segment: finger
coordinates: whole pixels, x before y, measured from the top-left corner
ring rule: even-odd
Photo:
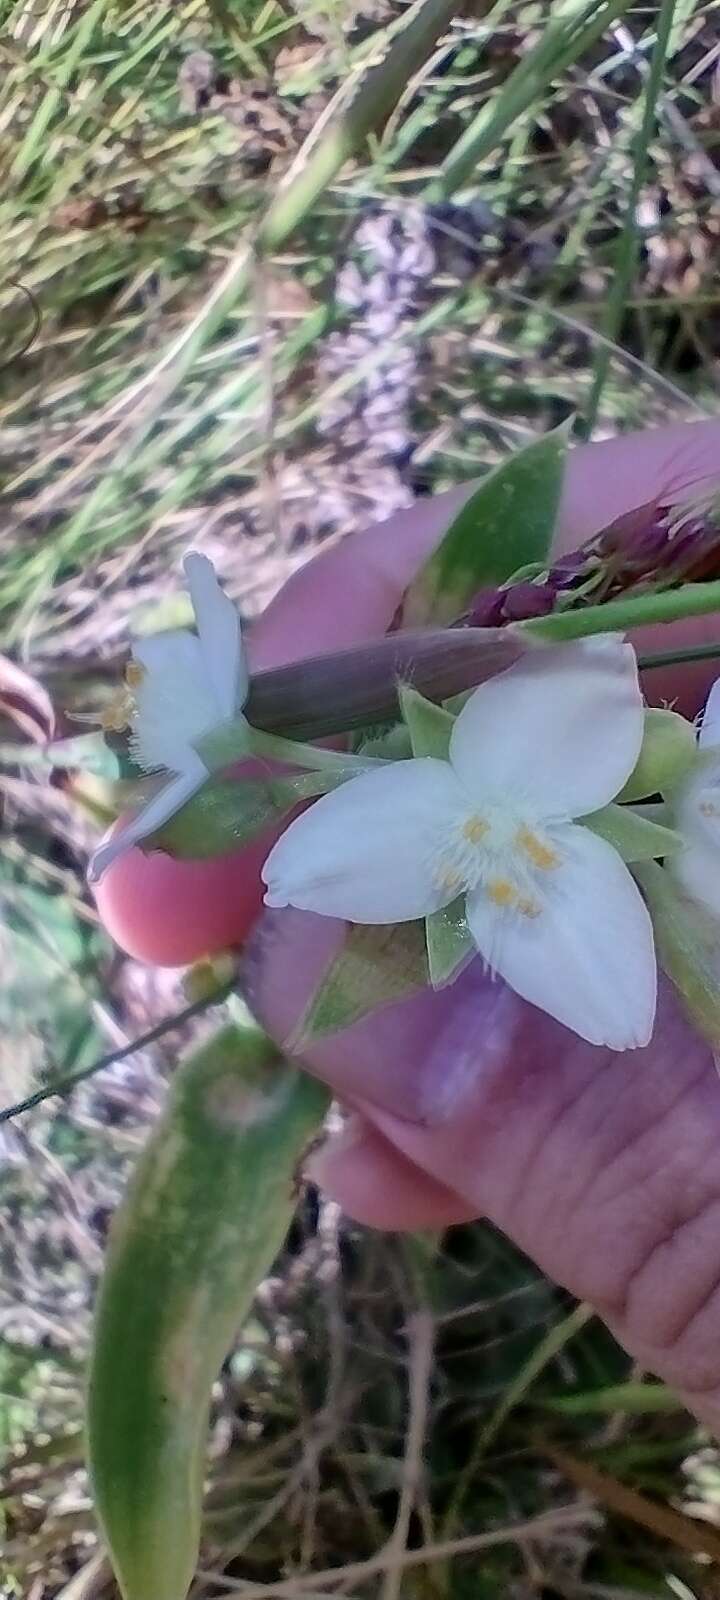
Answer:
[[[251,656],[256,669],[366,640],[389,627],[403,591],[473,487],[469,485],[415,506],[327,550],[289,579],[250,636]],[[142,959],[166,965],[243,941],[260,908],[263,894],[258,870],[263,854],[255,847],[224,859],[223,864],[177,862],[159,853],[128,852],[104,878],[97,896],[100,914],[118,944]],[[716,474],[720,423],[676,426],[575,449],[570,454],[558,535],[558,548],[571,547],[618,515],[658,494],[674,497],[707,484]],[[657,704],[681,694],[685,710],[694,711],[713,670],[703,664],[670,674],[653,673],[650,694]],[[712,638],[714,619],[662,629],[663,647],[680,646],[690,638]],[[656,632],[643,630],[642,648],[654,648]],[[215,903],[218,893],[227,903],[221,912]]]
[[[261,902],[259,873],[275,835],[264,835],[240,852],[204,861],[181,860],[159,851],[147,854],[134,848],[114,864],[93,890],[101,920],[114,941],[132,957],[156,966],[182,966],[240,945],[245,932],[256,919]]]
[[[255,667],[264,667],[361,642],[388,629],[404,591],[476,485],[471,483],[419,503],[323,552],[289,579],[258,622],[252,641]],[[636,508],[656,495],[674,502],[690,491],[697,492],[717,479],[720,444],[720,422],[682,424],[629,435],[598,444],[577,446],[569,454],[556,540],[557,553],[575,547],[625,511]]]
[[[617,1057],[555,1035],[555,1024],[519,1030],[504,1065],[488,1063],[481,1043],[476,1083],[470,1095],[444,1125],[430,1130],[379,1112],[374,1121],[385,1139],[437,1181],[451,1183],[461,1198],[507,1233],[549,1276],[595,1306],[621,1342],[641,1363],[683,1393],[690,1408],[716,1428],[720,1423],[720,1350],[717,1333],[720,1317],[720,1159],[714,1125],[718,1075],[709,1049],[687,1026],[667,985],[662,992],[655,1037],[648,1049]]]
[[[357,1145],[321,1156],[314,1169],[348,1211],[378,1226],[443,1225],[437,1185],[453,1194],[458,1215],[487,1215],[552,1277],[596,1307],[635,1357],[685,1393],[692,1407],[715,1423],[720,1419],[720,1229],[720,1149],[716,1138],[717,1076],[710,1050],[686,1024],[667,985],[662,989],[653,1044],[628,1056],[593,1048],[471,969],[451,989],[392,1007],[306,1052],[305,1058],[376,1130],[380,1143],[362,1129]],[[288,930],[285,953],[279,916],[274,930],[271,967],[257,965],[251,1001],[265,1026],[278,1038],[296,1019],[312,958],[312,920]],[[403,1164],[397,1168],[388,1153],[393,1148]],[[294,1008],[286,989],[295,983]],[[434,1188],[417,1181],[423,1171]],[[384,1215],[385,1189],[391,1204]]]
[[[331,1195],[340,1195],[344,1211],[358,1222],[387,1231],[416,1230],[420,1228],[442,1228],[473,1218],[473,1208],[408,1162],[359,1116],[353,1116],[344,1130],[311,1159],[307,1168],[307,1176]]]

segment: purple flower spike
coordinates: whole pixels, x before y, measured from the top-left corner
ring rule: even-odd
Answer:
[[[573,587],[588,578],[592,569],[598,565],[597,557],[590,555],[587,548],[582,548],[563,555],[550,569],[549,578],[555,588],[561,590]]]
[[[503,617],[507,622],[524,620],[548,614],[554,609],[557,597],[556,585],[549,581],[537,583],[526,580],[521,581],[507,589],[504,594]]]
[[[504,606],[506,592],[496,587],[488,587],[479,591],[473,598],[468,615],[463,619],[467,625],[475,627],[491,627],[500,626],[505,619]]]

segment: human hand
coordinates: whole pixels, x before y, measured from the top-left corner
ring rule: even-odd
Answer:
[[[489,982],[475,962],[451,988],[397,1005],[312,1048],[303,1059],[354,1111],[348,1130],[314,1159],[314,1174],[353,1216],[382,1228],[434,1227],[486,1214],[557,1280],[594,1305],[630,1351],[679,1390],[696,1413],[720,1427],[720,1085],[711,1053],[684,1019],[668,985],[662,985],[655,1032],[649,1048],[620,1056],[589,1046],[499,984]],[[97,893],[101,914],[120,943],[147,961],[182,962],[247,937],[246,978],[252,1008],[279,1042],[287,1038],[343,933],[339,923],[290,910],[259,915],[259,868],[269,844],[263,841],[229,860],[189,864],[133,850],[110,870]],[[468,493],[466,489],[426,502],[323,554],[293,577],[259,622],[249,643],[254,667],[273,665],[367,639],[387,629],[405,586]],[[716,476],[720,425],[702,424],[638,435],[572,452],[557,543],[567,549],[655,494],[675,499]],[[649,699],[678,699],[686,714],[696,711],[718,666],[698,664],[649,677]],[[718,624],[707,619],[662,630],[663,648],[712,637]],[[647,649],[651,634],[645,629],[635,643]]]

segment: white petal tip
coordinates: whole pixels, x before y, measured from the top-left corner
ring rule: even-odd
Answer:
[[[105,874],[112,863],[122,855],[129,848],[129,844],[124,841],[122,832],[101,845],[93,854],[90,860],[87,872],[87,881],[90,886],[96,886]]]
[[[183,559],[183,569],[189,580],[194,572],[196,573],[209,570],[216,577],[215,568],[211,560],[205,555],[198,551],[190,550],[185,555]]]
[[[653,1031],[652,1027],[649,1032],[644,1032],[639,1035],[606,1041],[606,1047],[611,1049],[618,1054],[645,1048],[650,1044]]]
[[[618,1054],[645,1048],[650,1044],[653,1036],[655,1023],[655,1003],[653,1003],[652,1014],[648,1017],[647,1012],[641,1021],[637,1020],[634,1025],[629,1024],[621,1030],[617,1028],[608,1028],[606,1036],[600,1034],[590,1037],[578,1029],[579,1037],[587,1037],[589,1042]]]
[[[264,903],[268,908],[275,909],[280,909],[288,907],[291,903],[287,895],[278,890],[274,890],[268,886],[264,896]]]

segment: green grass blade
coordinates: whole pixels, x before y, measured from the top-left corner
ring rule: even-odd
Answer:
[[[649,146],[656,128],[658,104],[672,36],[673,22],[677,0],[663,0],[659,7],[656,39],[646,83],[640,124],[634,142],[632,173],[623,228],[618,240],[613,263],[605,317],[602,330],[606,340],[617,341],[637,264],[639,245],[637,222],[637,209],[648,166]],[[611,364],[612,351],[607,343],[596,346],[593,381],[582,431],[587,437],[593,433]]]
[[[586,49],[600,37],[612,21],[629,9],[629,0],[570,0],[562,9],[556,7],[552,18],[544,28],[539,42],[518,64],[496,97],[488,101],[466,129],[443,162],[439,178],[432,183],[428,192],[430,197],[448,196],[474,177],[477,167],[524,114],[543,97],[555,77],[578,59]]]

